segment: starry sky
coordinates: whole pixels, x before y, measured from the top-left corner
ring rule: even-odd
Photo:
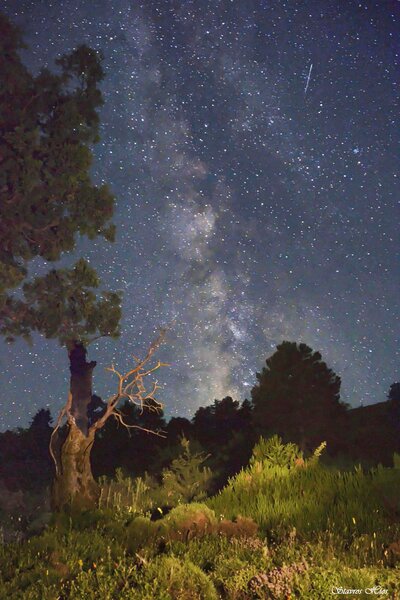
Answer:
[[[399,111],[399,3],[392,0],[369,1],[341,0],[149,0],[142,2],[131,0],[1,0],[0,7],[23,31],[29,48],[22,57],[33,71],[53,64],[56,57],[83,43],[103,52],[106,77],[102,85],[105,103],[101,111],[101,141],[94,150],[93,181],[109,183],[116,197],[117,243],[80,241],[75,257],[65,257],[65,265],[81,254],[100,272],[105,287],[124,291],[122,333],[120,341],[100,340],[90,346],[90,359],[97,360],[94,391],[105,399],[116,385],[104,368],[113,360],[123,370],[132,354],[143,354],[161,324],[174,323],[158,356],[172,364],[158,373],[167,416],[193,416],[196,409],[228,394],[239,400],[249,397],[256,373],[282,340],[304,342],[320,352],[327,363],[342,379],[341,399],[355,407],[385,400],[390,384],[399,380]],[[65,400],[68,386],[67,352],[54,342],[35,337],[32,347],[19,340],[13,346],[0,345],[0,429],[27,425],[38,408],[49,406],[54,416]],[[43,273],[43,264],[35,263],[31,272]]]

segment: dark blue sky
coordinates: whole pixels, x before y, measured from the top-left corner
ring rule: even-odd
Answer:
[[[104,397],[114,388],[103,368],[113,360],[123,369],[131,354],[143,353],[159,326],[176,319],[160,357],[172,364],[158,375],[165,385],[158,397],[165,402],[167,415],[191,416],[198,407],[229,394],[241,400],[248,396],[257,371],[281,340],[304,342],[322,353],[323,358],[342,378],[342,399],[354,406],[385,400],[390,384],[399,380],[399,110],[399,3],[392,1],[368,2],[321,0],[289,1],[185,1],[153,0],[140,4],[129,0],[2,1],[3,10],[23,29],[29,48],[23,59],[35,70],[83,42],[102,51],[105,57],[101,141],[95,149],[93,179],[108,182],[116,196],[117,243],[82,241],[78,250],[100,271],[105,287],[124,290],[122,336],[118,342],[102,340],[90,348],[90,358],[98,361],[95,377],[95,392]],[[19,340],[12,347],[1,343],[0,428],[25,426],[40,407],[49,406],[54,415],[66,398],[68,375],[67,353],[55,343],[36,337],[31,348]],[[42,273],[43,265],[36,263],[33,270]]]

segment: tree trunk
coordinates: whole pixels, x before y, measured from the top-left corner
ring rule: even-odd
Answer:
[[[89,432],[87,411],[92,395],[92,375],[96,362],[86,362],[86,350],[82,343],[72,342],[67,346],[69,355],[71,376],[70,384],[71,399],[69,409],[68,422],[66,426],[66,434],[58,436],[57,444],[59,449],[54,453],[57,465],[52,497],[52,504],[53,510],[58,511],[71,508],[81,510],[96,507],[99,495],[99,487],[92,474],[90,458],[91,449],[94,442],[95,432]]]
[[[90,454],[94,439],[94,433],[86,437],[77,426],[73,424],[68,426],[68,430],[66,438],[61,446],[59,460],[59,466],[53,486],[53,496],[52,500],[53,510],[58,511],[71,508],[80,510],[96,508],[99,495],[99,487],[94,478],[91,471]]]

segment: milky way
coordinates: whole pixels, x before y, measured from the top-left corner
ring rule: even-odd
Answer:
[[[90,357],[98,361],[95,377],[95,392],[104,397],[114,389],[105,368],[112,360],[123,369],[131,354],[143,352],[161,324],[172,323],[167,341],[159,355],[172,365],[159,373],[167,415],[191,416],[199,406],[229,394],[240,400],[248,397],[256,372],[281,340],[304,342],[322,353],[323,358],[342,378],[342,399],[354,406],[383,401],[391,383],[399,380],[399,289],[398,246],[399,217],[398,84],[399,13],[395,2],[289,1],[212,1],[152,0],[142,4],[125,0],[18,1],[3,0],[1,7],[22,30],[30,48],[22,56],[32,70],[53,65],[56,57],[83,42],[103,52],[106,77],[102,85],[105,103],[101,113],[101,141],[94,150],[93,179],[109,183],[116,197],[117,243],[81,241],[77,255],[84,255],[100,272],[105,287],[124,291],[122,331],[120,341],[101,340],[90,347]],[[1,344],[1,428],[26,425],[37,410],[48,405],[55,415],[66,396],[68,373],[66,354],[56,343],[35,337],[31,348],[19,340],[11,347]],[[43,273],[43,265],[36,261],[31,272]]]

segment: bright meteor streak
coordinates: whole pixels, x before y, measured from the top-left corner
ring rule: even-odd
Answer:
[[[306,95],[308,89],[311,76],[312,68],[313,68],[313,64],[311,63],[309,71],[305,88],[304,93]]]

